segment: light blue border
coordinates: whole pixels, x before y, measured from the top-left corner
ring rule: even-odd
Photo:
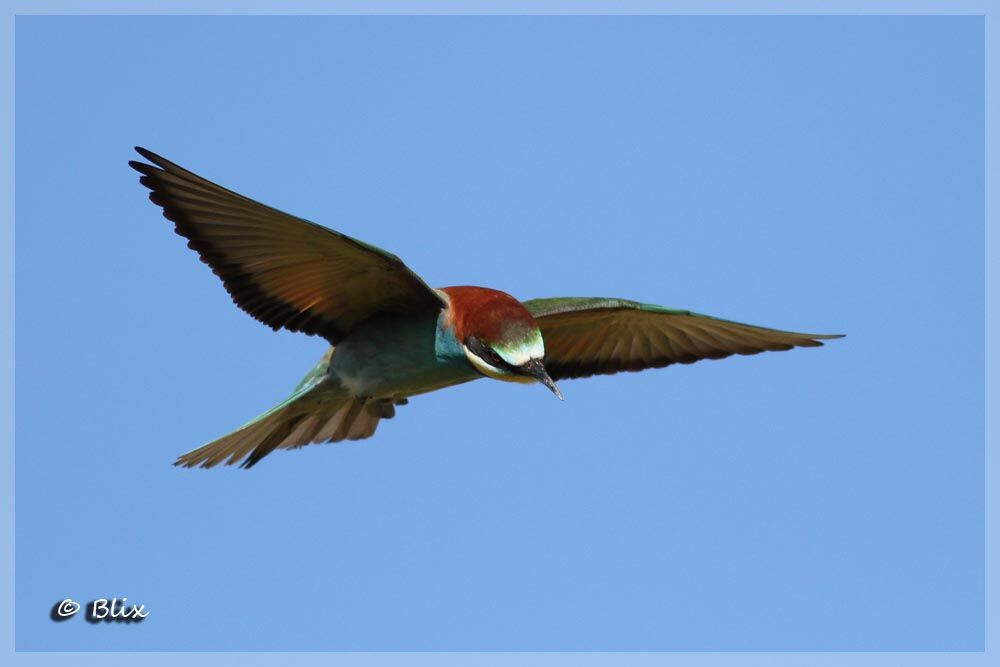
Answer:
[[[997,363],[992,346],[997,314],[991,300],[996,282],[997,238],[994,229],[993,202],[998,183],[995,159],[999,142],[989,120],[997,108],[998,3],[991,0],[799,0],[574,0],[480,0],[461,2],[454,0],[293,1],[281,3],[274,0],[219,1],[207,5],[205,0],[87,2],[83,0],[5,2],[0,46],[0,68],[5,96],[0,112],[0,203],[0,274],[0,442],[4,455],[0,464],[3,496],[8,500],[8,510],[2,513],[2,533],[8,537],[0,556],[8,576],[1,587],[5,604],[0,605],[0,624],[7,664],[43,665],[60,663],[116,665],[237,664],[243,667],[274,664],[293,665],[331,664],[362,665],[404,664],[409,665],[656,665],[667,663],[685,665],[953,665],[957,666],[997,664],[996,641],[998,635],[996,581],[990,564],[996,553],[996,528],[992,521],[998,500],[990,481],[997,478],[996,421],[987,409],[985,462],[986,484],[986,652],[961,653],[255,653],[15,653],[13,624],[14,546],[14,186],[14,16],[28,14],[584,14],[899,14],[957,14],[985,16],[986,37],[986,225],[985,230],[986,308],[986,406],[994,404]]]

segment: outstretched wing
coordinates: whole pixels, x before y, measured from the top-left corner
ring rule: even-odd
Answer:
[[[175,223],[175,232],[188,239],[188,244],[223,282],[236,305],[269,327],[320,335],[335,344],[360,323],[380,313],[407,314],[438,310],[446,303],[396,256],[373,246],[264,205],[212,183],[139,146],[135,150],[152,164],[130,161],[129,165],[142,174],[140,182],[151,190],[150,200],[162,207],[164,216]]]
[[[749,355],[771,350],[788,350],[794,347],[813,347],[823,345],[819,340],[838,338],[842,336],[797,333],[759,327],[711,317],[687,311],[613,298],[549,298],[523,302],[541,328],[545,349],[545,367],[555,380],[663,367],[675,363],[691,363],[704,359],[719,359],[735,354]]]

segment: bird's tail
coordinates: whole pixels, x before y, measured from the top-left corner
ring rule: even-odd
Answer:
[[[354,396],[334,378],[324,375],[319,377],[306,378],[286,400],[227,435],[180,456],[175,462],[177,466],[210,468],[221,463],[231,465],[243,459],[241,467],[248,468],[276,449],[292,449],[313,443],[363,439],[373,435],[380,419],[394,417],[395,409],[392,401],[361,399]]]

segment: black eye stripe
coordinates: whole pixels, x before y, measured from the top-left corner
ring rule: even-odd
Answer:
[[[466,346],[477,356],[487,363],[497,368],[514,371],[515,367],[508,363],[493,349],[475,337],[471,337],[466,341]]]

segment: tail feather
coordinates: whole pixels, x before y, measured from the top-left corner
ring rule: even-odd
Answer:
[[[232,465],[242,460],[241,467],[249,468],[276,449],[294,449],[311,443],[332,442],[363,439],[373,435],[381,418],[390,418],[395,412],[391,401],[356,398],[333,378],[323,377],[301,384],[288,399],[229,434],[180,456],[175,462],[177,466],[210,468],[221,463]]]
[[[367,438],[374,434],[377,427],[378,422],[381,417],[381,411],[373,405],[366,405],[357,415],[348,430],[346,438],[350,440],[357,440]]]

